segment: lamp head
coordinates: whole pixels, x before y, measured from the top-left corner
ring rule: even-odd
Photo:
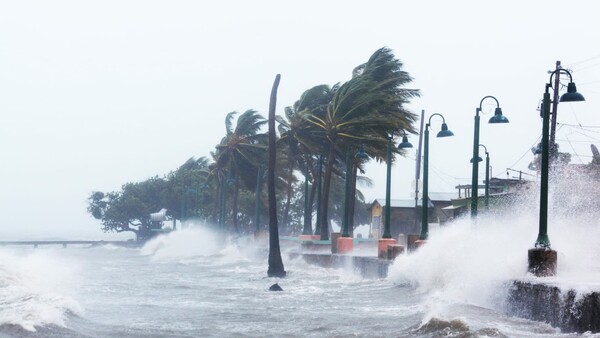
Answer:
[[[397,148],[400,149],[413,148],[413,146],[408,140],[407,135],[403,136],[402,141],[398,146]]]
[[[479,155],[478,160],[478,162],[482,162],[483,160]],[[470,163],[473,163],[473,158],[471,158],[470,161]]]
[[[369,155],[365,152],[363,148],[360,148],[358,152],[356,152],[355,157],[358,159],[363,160],[367,160],[369,159]]]
[[[438,132],[437,137],[447,137],[454,136],[453,132],[449,130],[447,125],[444,121],[444,123],[442,123],[441,130],[442,131]]]
[[[508,123],[509,121],[502,113],[502,111],[500,107],[496,107],[495,110],[494,116],[490,118],[489,123]]]
[[[567,93],[563,94],[560,98],[560,102],[576,102],[585,101],[585,99],[582,94],[578,93],[576,87],[575,83],[571,82],[569,82],[567,89]]]
[[[534,147],[531,149],[533,154],[535,155],[539,155],[542,154],[542,146],[541,142],[535,147]]]

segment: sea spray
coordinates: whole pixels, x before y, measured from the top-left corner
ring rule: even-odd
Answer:
[[[530,225],[532,221],[527,218],[506,222],[506,218],[500,221],[481,215],[475,225],[470,219],[464,218],[432,231],[426,244],[411,254],[398,257],[390,269],[389,278],[395,282],[411,284],[435,299],[432,304],[455,303],[467,303],[485,307],[494,306],[499,300],[498,290],[504,282],[516,276],[524,276],[527,266],[526,255],[535,234]]]
[[[157,236],[157,237],[148,241],[142,248],[140,252],[143,255],[153,256],[154,259],[175,259],[214,255],[223,248],[223,243],[219,236],[214,232],[205,228],[198,227],[196,228],[188,228],[171,232],[169,234]]]
[[[553,249],[558,252],[558,268],[556,277],[540,279],[527,272],[527,251],[534,246],[539,227],[538,187],[532,186],[529,193],[523,193],[518,202],[502,213],[480,211],[477,220],[466,217],[460,218],[432,230],[427,243],[414,252],[397,258],[389,271],[389,280],[401,285],[409,284],[424,294],[422,301],[425,310],[422,326],[434,319],[452,320],[462,315],[465,309],[457,310],[460,304],[496,310],[502,312],[506,304],[508,292],[513,280],[533,280],[555,285],[564,290],[574,289],[581,292],[600,289],[600,220],[598,209],[590,201],[596,201],[597,189],[592,191],[581,182],[563,181],[552,186],[548,219],[548,233]],[[587,180],[587,185],[595,186],[593,181]]]
[[[76,314],[81,314],[82,310],[78,303],[73,299],[71,295],[77,283],[77,264],[73,261],[57,255],[53,251],[38,249],[34,252],[28,251],[10,251],[2,249],[0,253],[0,326],[15,325],[29,331],[36,331],[36,328],[52,324],[65,327],[66,314],[70,312]]]
[[[141,248],[140,252],[142,255],[151,256],[153,261],[177,261],[181,263],[193,262],[194,259],[208,259],[216,264],[230,264],[256,258],[260,255],[259,248],[250,241],[245,239],[228,236],[202,226],[174,231],[168,234],[159,236],[149,241]]]

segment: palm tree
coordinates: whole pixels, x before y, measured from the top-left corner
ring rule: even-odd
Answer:
[[[276,153],[275,118],[276,99],[277,91],[281,75],[277,74],[271,91],[268,120],[268,175],[267,179],[269,207],[269,246],[268,269],[267,273],[269,277],[285,277],[286,273],[281,256],[278,228],[275,189],[275,175]]]
[[[317,166],[317,154],[321,154],[323,149],[321,144],[315,142],[314,135],[314,127],[307,121],[305,117],[307,113],[321,114],[326,111],[327,106],[335,93],[339,87],[339,83],[331,87],[327,85],[319,85],[306,90],[296,102],[291,106],[284,109],[285,116],[276,116],[280,138],[278,142],[285,150],[279,153],[288,153],[288,172],[287,177],[293,177],[293,171],[299,168],[303,168],[302,172],[307,179],[312,182],[312,189],[310,195],[304,198],[310,198],[308,214],[304,216],[309,218],[312,213],[313,198],[316,190]],[[286,195],[287,197],[284,209],[283,225],[286,224],[287,217],[291,197],[292,185],[296,182],[288,179],[286,189]]]
[[[222,188],[225,181],[233,184],[232,208],[233,227],[234,233],[239,233],[238,218],[238,199],[241,182],[247,189],[252,190],[256,183],[256,174],[260,163],[264,160],[266,153],[266,147],[267,135],[259,132],[261,128],[267,121],[254,110],[250,109],[239,115],[235,128],[233,128],[233,118],[238,112],[232,112],[227,115],[225,120],[226,130],[226,135],[216,147],[213,157],[215,161],[214,170],[214,174]],[[222,201],[224,190],[225,189],[221,188],[220,196]]]
[[[406,72],[402,71],[402,63],[394,57],[390,49],[386,48],[381,48],[372,55],[368,62],[355,68],[352,79],[342,85],[335,93],[324,114],[320,111],[306,112],[305,119],[313,125],[315,141],[325,146],[326,156],[323,184],[321,212],[321,224],[327,224],[328,216],[328,200],[334,163],[342,158],[348,147],[352,147],[356,149],[362,145],[372,158],[382,159],[382,154],[387,145],[388,136],[399,130],[414,132],[412,125],[416,119],[416,115],[408,111],[403,107],[411,98],[419,96],[419,90],[399,88],[404,85],[411,82],[412,78]],[[328,227],[321,226],[321,240],[329,239]]]

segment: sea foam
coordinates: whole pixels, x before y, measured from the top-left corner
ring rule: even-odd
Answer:
[[[4,249],[0,251],[0,326],[17,325],[28,331],[34,331],[38,328],[52,324],[65,327],[66,313],[80,314],[82,310],[80,306],[70,295],[77,282],[75,263],[58,256],[47,250],[38,249],[34,252],[14,251]]]

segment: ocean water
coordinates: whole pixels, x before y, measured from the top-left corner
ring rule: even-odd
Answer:
[[[223,238],[202,227],[177,231],[150,241],[143,248],[127,248],[111,246],[85,247],[0,247],[0,337],[363,337],[600,337],[600,335],[563,333],[547,324],[508,316],[503,311],[507,280],[514,278],[535,278],[526,274],[527,250],[535,239],[537,222],[533,216],[511,220],[506,216],[501,219],[482,217],[476,225],[466,219],[456,221],[450,226],[432,229],[429,242],[417,251],[397,258],[385,279],[365,279],[349,270],[323,268],[306,264],[300,259],[289,259],[284,249],[283,258],[288,275],[285,279],[267,278],[267,250],[250,243],[223,243]],[[575,227],[566,219],[552,226],[550,236],[559,254],[559,276],[549,280],[582,288],[594,288],[600,279],[597,267],[600,256],[597,241],[600,231],[597,226]],[[273,293],[267,289],[276,282],[285,290]]]

